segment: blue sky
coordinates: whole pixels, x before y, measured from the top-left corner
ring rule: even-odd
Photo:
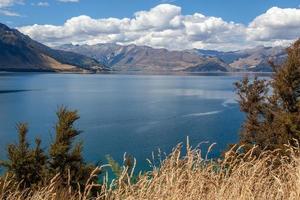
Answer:
[[[124,44],[132,43],[173,49],[188,48],[234,49],[259,45],[271,45],[286,44],[299,37],[300,17],[300,0],[0,0],[0,21],[23,32],[40,41],[49,45],[61,44],[69,41],[73,43],[97,43],[114,42]],[[142,11],[147,12],[139,20],[149,21],[150,25],[138,23],[141,27],[132,27],[134,22],[129,22],[123,19],[128,19],[132,21],[139,21],[136,13]],[[164,45],[169,37],[176,37],[176,41],[171,45]],[[292,31],[285,38],[283,33],[287,28]],[[72,22],[72,27],[65,25],[68,20]],[[118,22],[108,20],[112,17],[117,18]],[[180,18],[176,25],[169,23]],[[161,20],[165,23],[154,24]],[[271,17],[269,24],[265,22]],[[40,24],[37,28],[34,24]],[[165,17],[164,11],[168,12]]]
[[[222,18],[227,21],[232,21],[247,24],[257,16],[270,8],[275,6],[283,8],[295,8],[300,6],[300,0],[81,0],[78,2],[61,2],[57,0],[26,0],[21,4],[16,3],[8,9],[21,15],[20,17],[9,17],[2,14],[0,17],[0,22],[9,22],[13,26],[20,26],[34,24],[52,24],[59,25],[69,18],[80,15],[88,15],[94,18],[100,18],[115,17],[119,18],[130,17],[136,12],[142,10],[147,10],[161,3],[168,3],[180,6],[182,9],[183,14],[190,14],[198,12],[208,16],[217,16]],[[37,6],[39,2],[47,2],[50,6]]]

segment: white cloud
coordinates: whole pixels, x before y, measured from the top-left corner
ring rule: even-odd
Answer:
[[[16,3],[16,0],[0,0],[0,8],[8,7],[14,5],[12,4]]]
[[[181,8],[173,5],[167,4],[161,4],[148,11],[140,11],[135,13],[133,19],[131,19],[129,28],[136,31],[141,30],[153,29],[158,31],[173,28],[178,28],[180,25],[180,20],[176,21],[177,18],[180,17],[181,12]]]
[[[56,45],[71,42],[77,44],[81,44],[85,43],[90,44],[112,42],[123,44],[127,44],[148,45],[154,47],[162,47],[172,49],[182,49],[199,48],[212,49],[231,50],[245,48],[263,44],[268,45],[288,44],[293,40],[300,36],[300,9],[283,9],[274,7],[256,18],[248,25],[224,21],[221,17],[205,16],[200,13],[195,13],[191,15],[183,15],[180,7],[168,4],[161,4],[147,11],[140,11],[135,13],[132,18],[112,18],[94,19],[86,15],[70,18],[62,26],[46,25],[35,25],[20,27],[19,30],[37,40],[45,43],[49,45]]]
[[[250,24],[248,30],[248,36],[249,40],[269,41],[272,40],[292,40],[300,36],[300,9],[294,8],[288,8],[284,9],[276,7],[273,7],[263,14],[255,18]]]
[[[0,15],[3,15],[12,17],[16,17],[21,16],[21,15],[15,12],[8,9],[10,7],[16,4],[23,4],[23,0],[0,0]]]
[[[0,0],[0,8],[5,8],[10,7],[16,4],[23,4],[23,0]]]

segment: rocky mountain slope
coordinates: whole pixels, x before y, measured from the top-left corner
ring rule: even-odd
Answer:
[[[165,49],[156,49],[146,46],[139,46],[133,45],[123,46],[115,44],[78,45],[67,44],[57,47],[57,49],[75,52],[84,55],[91,57],[108,66],[114,70],[123,71],[189,71],[193,72],[230,71],[243,71],[266,72],[272,71],[269,61],[271,60],[278,64],[283,62],[286,57],[286,53],[284,47],[265,47],[261,46],[251,49],[242,50],[238,51],[226,52],[210,50],[205,50],[197,49],[181,51],[172,51]]]
[[[0,23],[0,70],[13,71],[69,71],[73,72],[94,71],[101,71],[104,69],[104,65],[99,63],[97,60],[90,58],[86,56],[77,54],[73,52],[69,52],[60,50],[55,50],[33,40],[29,37],[25,35],[14,29],[11,29],[5,25]]]
[[[115,44],[80,45],[74,45],[68,44],[57,47],[57,49],[75,52],[84,55],[89,56],[110,67],[114,70],[121,71],[222,71],[224,72],[229,70],[229,66],[218,58],[216,57],[206,57],[197,55],[197,54],[185,51],[172,51],[165,49],[156,49],[146,46],[139,46],[133,45],[123,46]]]
[[[206,50],[198,50],[200,49],[189,50],[188,52],[197,54],[200,56],[216,57],[228,64],[232,71],[243,71],[264,72],[269,72],[273,70],[269,63],[271,61],[275,63],[275,64],[279,64],[283,63],[287,56],[285,48],[281,47],[269,47],[259,46],[255,48],[236,51],[226,52]]]

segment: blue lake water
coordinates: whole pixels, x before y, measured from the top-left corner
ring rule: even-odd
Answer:
[[[37,136],[43,140],[43,146],[47,147],[53,138],[54,126],[56,121],[55,112],[60,105],[65,105],[73,109],[77,109],[81,117],[76,126],[83,131],[79,138],[84,142],[84,157],[90,161],[101,161],[105,163],[104,155],[109,154],[118,160],[122,159],[124,152],[128,152],[136,157],[141,169],[145,164],[145,159],[151,157],[151,153],[159,148],[163,151],[169,152],[178,142],[185,142],[188,135],[191,143],[194,147],[203,141],[216,142],[213,155],[218,155],[230,143],[238,141],[238,132],[243,120],[243,115],[240,111],[235,99],[233,83],[242,77],[238,75],[232,76],[207,76],[201,75],[197,76],[185,75],[130,75],[108,74],[104,75],[62,74],[21,73],[0,74],[0,158],[5,157],[5,149],[7,144],[18,140],[15,128],[17,122],[27,122],[29,126],[29,135],[30,140]]]

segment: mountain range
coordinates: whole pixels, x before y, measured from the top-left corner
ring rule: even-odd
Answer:
[[[0,23],[0,71],[48,71],[59,72],[63,71],[74,72],[91,72],[102,71],[105,67],[100,63],[96,60],[83,55],[71,52],[60,50],[56,50],[42,44],[33,40],[28,36],[21,33],[16,29],[12,29],[3,24]]]
[[[133,45],[123,46],[115,44],[80,45],[74,45],[68,44],[57,47],[58,49],[70,51],[74,52],[91,57],[95,59],[109,67],[113,70],[118,71],[195,71],[197,68],[197,71],[228,71],[227,66],[224,62],[217,58],[212,57],[208,58],[193,53],[182,51],[170,51],[166,49],[156,49],[146,46],[139,46]]]
[[[66,44],[55,48],[62,50],[70,51],[91,57],[97,60],[111,69],[117,71],[176,71],[199,72],[234,72],[241,71],[264,72],[271,72],[272,68],[269,63],[270,60],[277,64],[281,64],[285,60],[286,56],[285,48],[281,47],[269,47],[259,46],[255,48],[236,51],[225,52],[221,51],[195,49],[180,51],[173,51],[165,49],[157,49],[147,46],[128,45],[126,46],[115,44],[78,45]]]
[[[160,48],[160,49],[147,46],[127,45],[120,45],[111,43],[90,45],[77,45],[67,44],[51,48],[34,40],[15,29],[11,29],[5,25],[0,23],[0,71],[34,71],[73,72],[100,72],[105,70],[120,71],[164,72],[234,72],[241,71],[268,72],[272,71],[269,61],[273,61],[277,64],[282,63],[286,57],[286,50],[282,47],[269,47],[259,46],[255,48],[228,52],[198,49],[176,51]]]

